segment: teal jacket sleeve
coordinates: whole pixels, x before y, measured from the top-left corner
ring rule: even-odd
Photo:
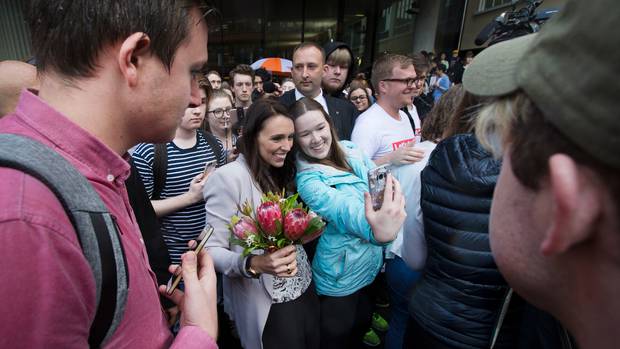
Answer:
[[[306,204],[314,211],[325,219],[328,224],[332,224],[336,226],[338,231],[345,231],[373,244],[381,246],[386,245],[376,241],[365,216],[365,212],[363,192],[345,192],[332,187],[323,182],[320,177],[314,173],[302,174],[298,175],[297,182],[299,194]]]

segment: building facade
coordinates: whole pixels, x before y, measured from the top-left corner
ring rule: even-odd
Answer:
[[[454,48],[463,51],[482,49],[474,44],[475,37],[485,25],[511,6],[512,0],[301,0],[294,1],[269,0],[212,0],[211,2],[219,11],[219,25],[212,29],[209,39],[209,68],[218,70],[225,75],[238,63],[250,64],[260,58],[273,57],[291,58],[293,48],[302,41],[314,41],[322,45],[330,41],[343,41],[352,48],[360,71],[369,71],[373,60],[379,55],[385,52],[408,54],[421,51],[445,52],[449,54]],[[21,10],[22,0],[0,0],[0,59],[11,59],[24,60],[31,56],[28,31]],[[545,0],[542,7],[560,7],[566,0]],[[521,0],[517,6],[521,7],[525,1]]]

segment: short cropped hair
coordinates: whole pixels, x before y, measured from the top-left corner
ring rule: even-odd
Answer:
[[[42,72],[52,70],[68,78],[92,77],[97,67],[97,59],[105,46],[114,44],[137,32],[144,32],[151,40],[150,51],[161,60],[166,69],[170,70],[177,48],[188,38],[190,31],[190,10],[195,7],[201,10],[203,17],[212,13],[213,9],[203,0],[151,0],[117,1],[84,0],[78,1],[55,0],[30,0],[27,9],[27,19],[31,33],[32,49],[37,61],[37,69]]]
[[[352,60],[351,52],[347,49],[342,47],[336,49],[328,56],[326,60],[326,64],[335,66],[350,67]]]
[[[424,54],[420,53],[416,53],[411,56],[414,67],[417,75],[420,75],[422,72],[427,73],[430,71],[431,67],[430,62],[426,56]]]
[[[566,154],[576,162],[591,169],[603,179],[613,194],[620,212],[620,180],[620,171],[602,163],[560,132],[553,124],[546,120],[542,112],[526,94],[520,90],[510,95],[499,98],[489,103],[480,111],[476,127],[476,134],[482,144],[496,155],[500,157],[502,145],[509,144],[512,169],[518,180],[525,186],[534,190],[538,190],[542,180],[548,177],[548,161],[551,156],[558,153]]]
[[[403,55],[397,54],[385,54],[377,59],[373,64],[372,71],[371,82],[376,92],[378,91],[378,86],[380,81],[391,78],[392,76],[393,69],[398,66],[402,69],[405,69],[413,65],[413,60],[409,57]]]
[[[238,64],[234,69],[230,71],[229,75],[232,83],[234,86],[234,79],[235,75],[239,74],[240,75],[246,75],[250,76],[252,81],[254,81],[254,78],[255,74],[253,69],[249,65],[245,64]]]
[[[295,47],[293,51],[293,58],[295,54],[299,50],[313,47],[320,51],[322,59],[322,63],[325,63],[325,52],[323,48],[317,44],[313,42],[302,42]]]

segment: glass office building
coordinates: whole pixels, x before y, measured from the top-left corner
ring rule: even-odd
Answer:
[[[220,26],[213,29],[209,39],[210,67],[225,73],[240,63],[250,64],[260,58],[273,57],[291,58],[293,48],[302,41],[313,41],[322,45],[331,40],[345,42],[351,47],[361,71],[368,70],[375,57],[384,52],[411,54],[422,49],[434,51],[436,42],[447,49],[457,46],[463,5],[463,1],[447,0],[359,0],[355,1],[335,0],[305,0],[291,1],[269,0],[215,0],[214,4],[219,10],[221,15]]]
[[[314,41],[321,45],[331,40],[344,42],[350,45],[361,71],[369,70],[372,61],[383,52],[409,54],[423,50],[449,51],[457,46],[464,4],[464,0],[277,0],[210,0],[220,13],[219,25],[212,29],[209,39],[209,68],[216,69],[225,74],[237,64],[242,63],[250,64],[260,58],[273,57],[291,58],[293,47],[303,41]],[[1,20],[0,31],[0,59],[10,59],[25,60],[31,55],[28,31],[21,12],[22,0],[1,0],[0,5]]]

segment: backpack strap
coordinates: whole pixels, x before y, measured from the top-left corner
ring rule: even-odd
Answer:
[[[161,198],[161,194],[165,184],[167,176],[168,157],[167,150],[167,143],[158,143],[154,145],[153,174],[153,191],[151,197],[152,200],[157,200]]]
[[[97,348],[113,334],[122,319],[127,299],[128,285],[128,278],[126,262],[116,223],[99,196],[87,179],[59,154],[41,143],[26,137],[12,134],[0,134],[0,166],[16,169],[35,177],[48,187],[56,196],[62,205],[77,234],[84,255],[92,270],[95,279],[97,308],[94,320],[90,327],[89,342],[90,347]]]
[[[415,123],[411,115],[407,108],[407,106],[404,107],[400,109],[407,115],[411,125],[413,132],[414,136],[418,135],[416,133],[416,131]]]
[[[209,132],[205,132],[200,129],[196,130],[204,137],[206,141],[213,151],[216,158],[216,162],[219,162],[222,155],[223,150],[222,147],[215,136]]]

